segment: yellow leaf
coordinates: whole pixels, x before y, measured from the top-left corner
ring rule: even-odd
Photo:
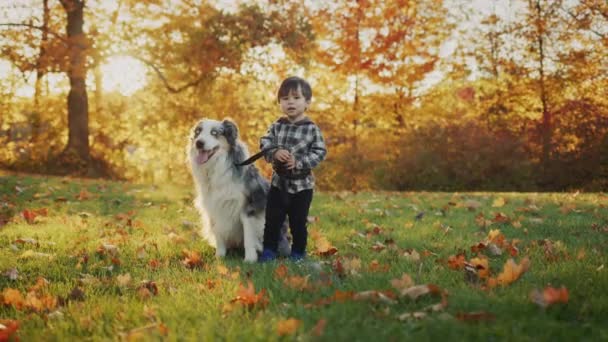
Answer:
[[[132,280],[130,273],[129,273],[122,275],[118,275],[117,278],[118,285],[122,287],[126,287],[126,286],[130,285],[130,284]]]
[[[501,197],[497,197],[493,202],[492,207],[501,207],[505,205],[505,199]]]
[[[503,271],[495,278],[488,278],[488,286],[491,288],[498,286],[498,285],[505,286],[510,284],[517,280],[522,274],[528,270],[530,264],[529,257],[524,257],[526,258],[522,259],[519,265],[512,259],[507,260],[503,268]]]
[[[277,331],[280,336],[282,336],[291,335],[295,333],[302,323],[302,321],[297,319],[291,318],[289,318],[289,319],[281,321],[278,322],[277,327]]]
[[[489,275],[489,266],[488,259],[486,258],[479,258],[477,257],[472,259],[471,258],[470,263],[476,268],[477,272],[477,276],[480,278],[487,278]]]

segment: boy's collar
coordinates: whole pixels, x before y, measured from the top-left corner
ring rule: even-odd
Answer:
[[[278,122],[284,124],[304,125],[309,124],[313,124],[313,123],[308,117],[304,117],[302,120],[295,122],[291,122],[288,118],[287,116],[282,116],[284,117],[279,118]]]

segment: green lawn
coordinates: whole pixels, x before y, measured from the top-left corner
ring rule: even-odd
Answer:
[[[155,186],[64,178],[5,175],[0,179],[0,341],[19,323],[17,331],[9,334],[25,341],[40,340],[227,340],[409,340],[608,340],[608,198],[607,194],[537,193],[316,193],[312,208],[309,240],[309,253],[328,251],[324,238],[338,250],[334,255],[313,255],[304,263],[281,262],[265,264],[245,264],[238,251],[223,260],[216,260],[212,249],[201,240],[190,187]],[[530,299],[530,292],[548,287],[568,289],[567,303],[554,303],[544,308]],[[482,269],[468,273],[450,258],[464,252],[465,260],[488,258],[489,278],[503,279],[504,285],[489,286]],[[407,274],[416,285],[435,284],[433,292],[414,299],[402,294],[412,287],[391,282]],[[519,265],[526,256],[530,261],[529,269],[523,274],[498,276],[509,257]],[[238,290],[252,281],[256,294]],[[487,246],[474,254],[470,248],[483,242]],[[489,235],[496,239],[490,249]]]

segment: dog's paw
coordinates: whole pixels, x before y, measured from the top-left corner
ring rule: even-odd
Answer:
[[[251,257],[246,256],[244,260],[245,262],[250,263],[256,263],[258,259],[257,254],[255,256]]]
[[[244,261],[247,262],[253,262],[251,263],[257,262],[258,259],[258,255],[256,250],[254,249],[247,250],[246,248],[245,252],[245,256]]]
[[[216,250],[215,256],[218,258],[222,258],[226,256],[226,249],[222,249],[218,248]]]

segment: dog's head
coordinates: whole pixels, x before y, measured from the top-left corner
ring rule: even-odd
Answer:
[[[190,138],[189,153],[191,161],[199,165],[202,165],[210,161],[214,156],[229,152],[235,145],[238,138],[238,129],[235,123],[228,119],[221,121],[209,119],[203,119],[196,124],[192,129]]]

